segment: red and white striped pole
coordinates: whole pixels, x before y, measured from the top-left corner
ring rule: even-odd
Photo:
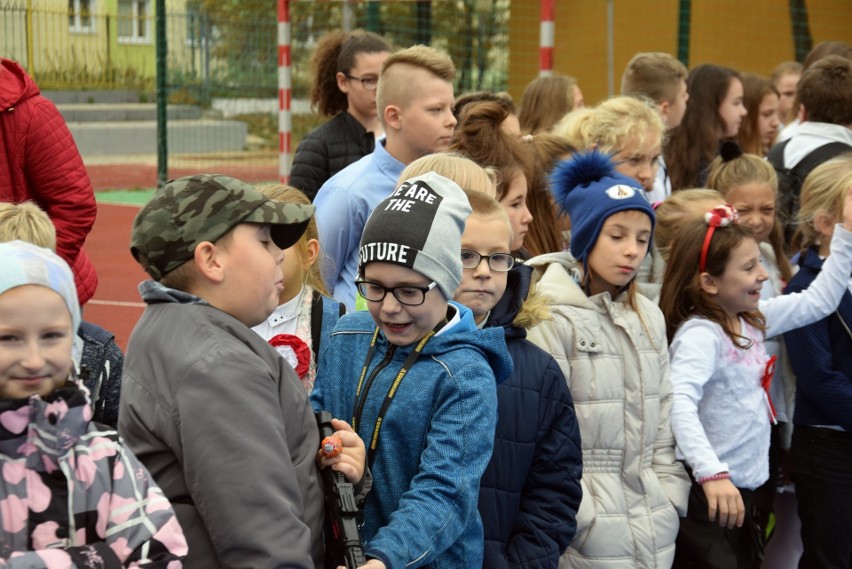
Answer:
[[[279,135],[279,182],[285,184],[289,182],[290,170],[291,136],[292,121],[291,116],[291,37],[290,14],[290,0],[278,0],[277,4],[278,18],[278,83],[279,117],[278,125]]]
[[[539,76],[546,76],[551,75],[553,68],[553,61],[555,4],[556,0],[540,0],[540,63]]]

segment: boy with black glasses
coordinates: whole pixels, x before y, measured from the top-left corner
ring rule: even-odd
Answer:
[[[374,485],[365,503],[361,533],[369,568],[431,567],[464,569],[483,566],[483,529],[477,506],[479,483],[492,451],[497,409],[495,378],[501,382],[512,370],[501,329],[478,331],[471,310],[449,301],[461,280],[461,235],[470,207],[464,192],[453,182],[432,172],[408,180],[377,206],[367,222],[360,243],[358,287],[370,310],[341,317],[323,354],[311,400],[315,409],[353,419],[355,431],[365,440]]]
[[[525,339],[527,329],[550,315],[546,297],[529,292],[532,267],[521,265],[513,268],[514,260],[511,255],[512,231],[506,212],[499,202],[483,193],[469,192],[468,197],[472,210],[461,239],[463,275],[454,299],[472,310],[478,326],[486,331],[502,330],[514,368],[511,376],[497,387],[498,413],[493,455],[481,481],[479,509],[484,524],[485,546],[483,567],[556,567],[562,553],[572,541],[576,528],[576,513],[581,500],[581,455],[579,429],[565,378],[553,357]]]

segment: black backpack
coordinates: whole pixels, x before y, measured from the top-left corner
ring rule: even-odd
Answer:
[[[844,152],[852,150],[852,146],[842,142],[830,142],[815,149],[791,168],[786,168],[784,164],[784,151],[791,138],[772,147],[767,158],[776,171],[778,179],[778,197],[777,201],[778,217],[785,230],[785,241],[789,244],[795,229],[795,219],[798,213],[801,188],[806,177],[814,168]]]

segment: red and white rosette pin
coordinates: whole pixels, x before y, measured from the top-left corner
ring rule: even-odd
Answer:
[[[268,341],[291,366],[300,378],[304,377],[308,371],[310,365],[311,355],[310,349],[305,342],[295,335],[289,334],[279,334],[274,336]]]

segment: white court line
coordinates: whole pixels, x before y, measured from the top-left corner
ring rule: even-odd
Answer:
[[[114,301],[104,300],[90,299],[86,304],[100,305],[125,307],[144,308],[148,305],[142,302],[134,302]]]

